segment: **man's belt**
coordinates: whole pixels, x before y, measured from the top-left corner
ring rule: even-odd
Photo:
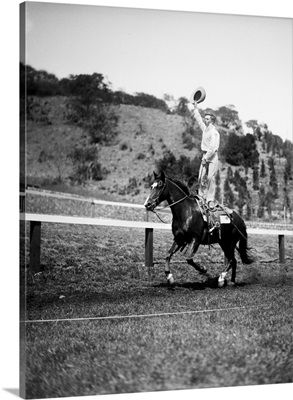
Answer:
[[[206,154],[208,152],[206,151],[202,151],[203,154]],[[217,150],[214,152],[217,153],[219,151]]]

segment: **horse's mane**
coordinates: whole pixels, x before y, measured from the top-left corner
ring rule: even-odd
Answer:
[[[188,187],[187,186],[187,185],[180,181],[179,180],[168,177],[169,180],[173,182],[177,185],[183,190],[186,195],[190,195],[190,192]]]

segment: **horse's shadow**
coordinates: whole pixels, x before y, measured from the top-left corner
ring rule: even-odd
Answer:
[[[201,282],[186,282],[182,283],[176,282],[171,286],[166,282],[155,285],[152,286],[155,287],[162,287],[166,288],[170,290],[175,290],[176,288],[180,288],[192,290],[204,290],[208,288],[211,289],[220,289],[225,287],[229,284],[228,283],[226,279],[223,287],[219,288],[218,283],[218,276],[214,277],[208,277],[205,281]],[[246,283],[244,282],[238,282],[234,284],[234,287],[242,287],[246,285]]]
[[[207,281],[199,282],[186,282],[182,283],[176,282],[171,286],[166,282],[155,285],[153,286],[156,287],[163,287],[167,288],[171,290],[177,288],[183,288],[191,290],[205,290],[206,288],[217,289],[218,287],[218,277],[210,277],[205,280]],[[227,286],[227,281],[225,281],[224,287]]]

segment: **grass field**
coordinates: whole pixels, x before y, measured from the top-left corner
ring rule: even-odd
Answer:
[[[26,280],[26,325],[26,389],[28,398],[52,397],[183,389],[285,383],[293,381],[293,269],[292,262],[293,240],[286,239],[286,264],[282,265],[275,261],[278,257],[277,236],[251,236],[249,242],[257,259],[253,265],[245,266],[239,261],[237,275],[238,286],[216,289],[202,276],[185,263],[181,255],[175,255],[172,267],[176,283],[174,290],[170,290],[165,282],[163,259],[172,241],[171,232],[154,231],[154,258],[157,262],[149,273],[144,266],[144,231],[121,228],[80,226],[55,224],[42,224],[42,252],[41,261],[43,272],[32,277],[23,263],[21,271]],[[198,252],[198,260],[207,266],[211,276],[217,276],[222,270],[223,255],[217,245],[213,248],[201,247]],[[22,238],[22,251],[27,251],[29,230]],[[29,211],[40,212],[41,205],[31,204]],[[51,212],[65,212],[59,203]]]

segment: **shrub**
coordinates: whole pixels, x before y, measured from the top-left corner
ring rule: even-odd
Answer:
[[[127,143],[123,142],[125,143],[121,143],[120,146],[120,150],[122,150],[123,151],[128,149],[128,147]]]
[[[86,145],[84,146],[79,146],[75,147],[73,151],[69,155],[73,163],[74,173],[71,177],[72,180],[82,184],[89,180],[103,180],[103,171],[100,163],[97,162],[98,156],[98,152],[96,146],[92,145]]]
[[[156,168],[159,171],[164,171],[168,175],[173,178],[183,181],[187,182],[188,186],[191,187],[197,182],[197,178],[201,162],[201,157],[199,156],[194,157],[192,160],[186,156],[181,155],[178,161],[171,150],[164,150],[163,157],[155,162]]]

